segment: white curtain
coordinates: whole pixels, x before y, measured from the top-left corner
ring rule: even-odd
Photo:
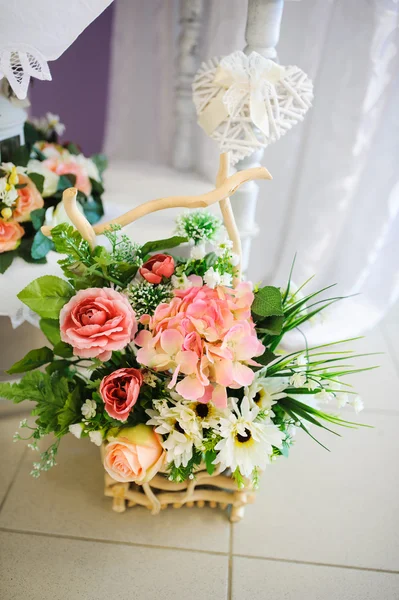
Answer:
[[[314,106],[303,123],[265,151],[263,162],[273,174],[274,181],[261,184],[257,215],[262,234],[254,240],[249,277],[255,281],[263,279],[281,284],[285,282],[295,251],[297,256],[294,278],[298,283],[317,273],[309,290],[339,281],[336,294],[361,294],[332,309],[327,323],[317,323],[310,334],[310,342],[322,340],[326,336],[354,335],[375,324],[399,295],[399,63],[398,2],[393,0],[302,0],[285,4],[278,54],[282,64],[297,64],[313,78],[315,86]],[[178,0],[149,0],[145,2],[116,0],[115,30],[113,40],[113,70],[107,141],[107,149],[112,157],[143,160],[168,164],[173,145],[176,38],[178,33]],[[244,46],[246,3],[241,0],[208,0],[205,4],[204,27],[199,54],[202,59],[225,54]],[[193,134],[200,172],[213,181],[217,162],[217,149],[199,128]]]

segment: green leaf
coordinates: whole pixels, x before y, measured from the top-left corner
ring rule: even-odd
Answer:
[[[46,236],[39,230],[35,234],[32,245],[31,252],[32,258],[36,260],[44,258],[48,253],[49,251],[54,249],[54,245],[51,239]]]
[[[209,450],[204,453],[204,459],[206,467],[207,472],[211,475],[214,473],[216,466],[213,462],[217,456],[217,452],[214,450]]]
[[[278,335],[282,332],[282,328],[284,323],[284,316],[271,316],[258,322],[256,328],[258,332],[263,333],[267,333],[273,335]]]
[[[95,200],[91,198],[86,201],[81,203],[85,215],[90,224],[94,224],[98,222],[100,218],[104,215],[104,212],[101,200]]]
[[[22,373],[33,370],[41,366],[50,362],[53,358],[53,351],[49,348],[45,346],[39,349],[35,349],[30,351],[24,358],[14,364],[7,372],[9,374]]]
[[[17,255],[21,257],[25,262],[35,264],[45,264],[47,261],[45,257],[38,259],[34,259],[31,254],[31,250],[33,242],[33,238],[23,238],[20,245],[17,250]]]
[[[33,226],[36,231],[40,229],[43,224],[45,218],[46,208],[40,208],[42,209],[37,209],[31,212],[30,215],[32,223]]]
[[[32,172],[33,173],[28,173],[28,177],[32,180],[41,195],[43,193],[44,183],[44,176],[40,174]]]
[[[107,167],[108,163],[108,161],[106,155],[101,153],[98,153],[91,156],[91,159],[97,167],[98,170],[100,175],[101,176]]]
[[[70,152],[70,153],[74,155],[77,155],[81,154],[81,151],[77,145],[71,142],[63,146]]]
[[[29,148],[25,145],[17,148],[16,149],[12,154],[11,160],[14,164],[19,166],[26,167],[29,161],[30,157],[30,152]]]
[[[72,347],[68,344],[62,341],[59,341],[54,347],[54,354],[63,358],[71,358],[73,355],[73,351]]]
[[[74,294],[72,286],[62,279],[58,277],[50,275],[46,275],[35,280],[27,286],[17,295],[20,300],[40,316],[45,318],[54,319],[58,319],[59,313],[62,308]]]
[[[90,245],[84,240],[79,232],[72,226],[63,222],[52,229],[51,234],[55,247],[56,251],[62,254],[69,254],[73,259],[80,260],[84,260],[91,257]]]
[[[92,191],[91,192],[93,196],[97,196],[100,197],[104,192],[104,188],[101,182],[98,181],[92,178],[90,178],[90,182],[92,187]]]
[[[278,288],[271,286],[266,286],[258,290],[258,291],[255,295],[255,298],[251,308],[252,312],[262,317],[284,316],[282,305],[282,300],[280,291]]]
[[[36,142],[40,140],[40,135],[38,131],[34,125],[30,122],[26,121],[24,125],[24,134],[25,144],[28,146],[33,146]]]
[[[268,349],[266,348],[265,352],[260,356],[255,358],[255,360],[263,366],[266,366],[276,358],[276,355]]]
[[[76,176],[73,174],[64,174],[59,177],[59,179],[57,187],[57,191],[59,191],[63,192],[64,190],[75,186],[76,180]]]
[[[3,253],[0,253],[0,274],[4,274],[10,266],[12,263],[16,254],[15,251],[7,251]]]
[[[173,248],[178,246],[184,243],[188,242],[188,238],[181,236],[174,236],[170,238],[153,241],[148,242],[142,246],[141,250],[141,254],[143,258],[148,254],[154,252],[165,249]]]
[[[56,359],[49,363],[45,370],[50,375],[53,373],[58,372],[62,372],[66,373],[71,365],[69,361],[65,359],[60,359],[58,360]]]
[[[62,409],[59,413],[57,418],[59,427],[64,432],[68,432],[69,426],[75,422],[80,421],[82,417],[81,411],[82,401],[82,390],[80,386],[76,386],[72,393],[69,394],[67,399]]]
[[[51,319],[41,318],[39,322],[40,328],[46,337],[54,347],[56,345],[60,342],[60,330],[59,321],[55,319]]]

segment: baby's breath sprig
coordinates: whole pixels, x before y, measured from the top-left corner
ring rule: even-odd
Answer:
[[[60,439],[57,439],[54,443],[49,446],[44,452],[40,454],[40,461],[33,463],[33,468],[30,474],[37,479],[40,476],[41,472],[47,471],[52,467],[56,466],[56,457],[58,450]]]
[[[202,243],[214,241],[218,234],[222,224],[220,219],[208,212],[199,210],[180,215],[176,220],[176,234],[187,237],[195,245]]]

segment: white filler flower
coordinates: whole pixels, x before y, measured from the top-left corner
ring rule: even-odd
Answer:
[[[77,438],[80,439],[84,428],[84,425],[81,423],[74,423],[76,424],[71,424],[69,427],[69,432]]]
[[[94,443],[96,445],[101,447],[103,439],[101,431],[90,431],[89,434],[90,441]]]
[[[93,400],[86,400],[84,404],[82,405],[81,410],[83,416],[87,419],[94,418],[96,414],[96,410],[97,406],[95,401]]]
[[[229,468],[234,472],[237,467],[244,477],[251,477],[255,468],[263,470],[269,462],[273,451],[273,446],[281,448],[284,435],[271,421],[256,421],[259,411],[257,406],[250,407],[248,397],[243,398],[240,410],[234,400],[232,400],[232,411],[228,418],[222,418],[220,422],[220,433],[223,439],[219,441],[215,448],[219,452],[213,464],[221,463],[222,469]]]

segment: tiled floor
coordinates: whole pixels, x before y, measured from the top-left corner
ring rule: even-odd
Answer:
[[[208,508],[169,510],[154,518],[144,510],[135,508],[123,514],[112,513],[110,500],[102,496],[102,471],[98,450],[94,445],[71,438],[62,442],[58,467],[35,481],[28,475],[33,456],[21,443],[12,444],[12,434],[17,427],[21,415],[4,418],[0,422],[0,451],[2,476],[0,480],[0,537],[1,557],[0,596],[3,600],[28,598],[32,600],[102,600],[106,598],[149,600],[155,598],[193,600],[399,600],[399,466],[399,315],[392,312],[387,320],[358,345],[363,352],[378,350],[386,353],[378,358],[381,369],[361,375],[354,381],[367,404],[361,420],[375,428],[342,431],[342,438],[322,436],[332,450],[330,454],[302,435],[288,460],[282,460],[265,473],[256,504],[248,507],[245,520],[232,526],[222,512]]]

